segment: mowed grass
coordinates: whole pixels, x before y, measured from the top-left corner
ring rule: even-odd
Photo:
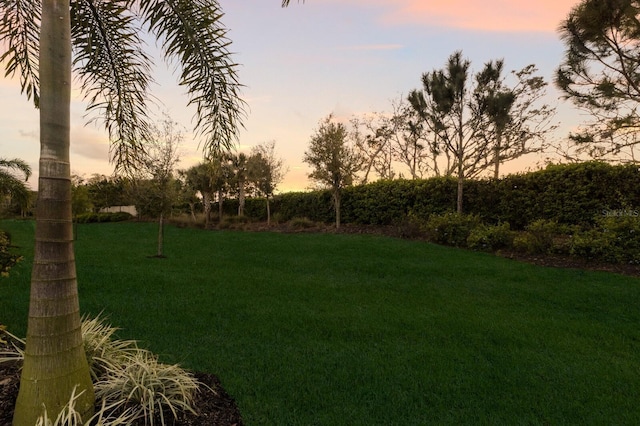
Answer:
[[[640,421],[640,280],[613,274],[537,267],[487,255],[411,241],[369,236],[223,232],[166,228],[166,260],[149,257],[155,253],[155,224],[121,223],[81,225],[77,228],[76,252],[82,311],[95,315],[103,311],[112,324],[121,328],[120,338],[136,338],[166,361],[219,375],[225,389],[235,398],[248,425],[598,424],[637,425]],[[0,321],[16,334],[25,334],[34,222],[4,221],[0,227],[9,230],[27,259],[0,283]]]

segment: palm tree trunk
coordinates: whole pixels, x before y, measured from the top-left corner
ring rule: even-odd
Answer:
[[[94,393],[82,341],[72,227],[70,166],[69,161],[70,135],[71,44],[70,31],[69,0],[44,0],[42,4],[42,17],[40,43],[40,136],[41,144],[34,261],[32,271],[30,301],[25,356],[13,422],[13,426],[33,426],[45,406],[50,417],[55,419],[62,407],[68,402],[74,388],[76,395],[82,393],[76,403],[76,408],[86,421],[93,411]]]

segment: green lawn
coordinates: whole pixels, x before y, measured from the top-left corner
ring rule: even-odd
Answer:
[[[248,425],[601,424],[635,425],[640,421],[640,280],[607,273],[537,267],[487,255],[417,242],[370,236],[219,232],[167,227],[165,259],[155,259],[155,224],[122,223],[78,225],[76,249],[82,312],[94,314],[105,312],[113,325],[123,328],[119,337],[140,340],[164,360],[218,375],[227,391],[235,398]],[[4,221],[0,227],[9,230],[27,259],[0,283],[0,322],[19,335],[25,334],[34,222]]]

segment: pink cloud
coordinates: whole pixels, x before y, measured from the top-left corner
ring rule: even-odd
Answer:
[[[565,19],[572,7],[578,4],[579,0],[544,0],[534,1],[515,0],[398,0],[354,0],[359,3],[382,5],[387,8],[388,13],[383,19],[383,23],[396,25],[409,24],[419,24],[464,29],[503,32],[513,32],[536,31],[555,32],[561,21]]]

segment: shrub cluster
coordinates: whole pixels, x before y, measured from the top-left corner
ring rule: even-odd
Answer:
[[[10,252],[9,249],[11,242],[10,235],[5,232],[0,230],[0,276],[8,276],[10,269],[23,259],[22,256],[16,255]]]
[[[126,221],[132,219],[133,217],[130,213],[124,212],[108,212],[96,213],[90,212],[92,213],[83,213],[78,215],[74,217],[74,221],[78,223],[94,223],[115,222]]]

